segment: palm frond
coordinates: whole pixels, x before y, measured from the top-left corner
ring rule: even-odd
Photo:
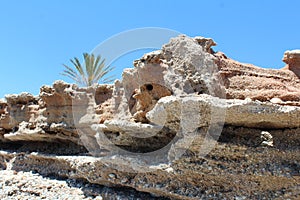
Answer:
[[[100,81],[105,84],[110,83],[111,83],[115,80],[115,76],[113,75],[110,76],[105,78]]]
[[[94,72],[97,71],[97,67],[99,64],[100,59],[101,61],[101,56],[99,56],[101,55],[97,56],[94,64]],[[103,59],[101,63],[100,64],[100,65],[105,62],[105,59]]]
[[[100,81],[103,83],[113,82],[113,76],[112,76],[105,78],[103,77],[105,76],[115,68],[109,66],[105,66],[105,59],[101,59],[100,55],[96,56],[96,58],[94,54],[83,53],[84,60],[84,64],[81,64],[78,58],[75,57],[69,61],[74,65],[75,69],[64,64],[62,65],[66,68],[65,69],[62,74],[62,75],[66,76],[70,78],[79,84],[83,84],[86,86],[91,86],[91,85]]]
[[[67,69],[63,71],[67,71],[75,75],[78,75],[72,68],[64,64],[62,65]]]
[[[99,80],[103,78],[110,72],[115,68],[111,67],[107,66],[109,67],[105,67],[104,70],[102,67],[102,69],[99,73],[95,78],[95,80],[99,81]]]
[[[99,64],[96,72],[95,73],[96,77],[95,75],[95,80],[97,80],[97,82],[103,78],[109,71],[113,70],[113,68],[109,66],[105,67],[105,60],[104,58],[100,64]]]

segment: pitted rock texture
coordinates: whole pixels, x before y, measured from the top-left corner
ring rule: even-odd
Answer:
[[[68,140],[75,142],[80,142],[76,127],[74,116],[79,118],[83,117],[90,102],[94,102],[93,107],[97,110],[99,106],[105,103],[112,95],[112,85],[99,85],[89,88],[79,88],[73,84],[68,84],[61,81],[57,81],[51,86],[43,86],[41,87],[39,96],[34,97],[33,95],[27,93],[23,93],[19,95],[6,95],[6,101],[0,103],[0,132],[2,140],[9,141],[17,141],[21,140],[30,141]],[[97,123],[101,121],[101,111],[100,114],[96,114]],[[93,97],[98,97],[91,100],[88,98],[88,94],[94,94]]]
[[[118,85],[124,89],[124,99],[129,103],[129,108],[125,106],[124,117],[133,114],[135,121],[146,122],[145,114],[152,109],[156,101],[151,104],[147,95],[138,99],[138,103],[134,100],[135,90],[148,84],[157,84],[169,91],[175,96],[190,94],[207,94],[221,98],[228,99],[244,99],[248,98],[265,102],[271,102],[276,104],[300,106],[300,79],[297,71],[299,68],[299,50],[286,51],[283,61],[290,64],[288,64],[290,70],[283,70],[265,69],[253,65],[238,62],[227,57],[224,53],[220,52],[215,53],[211,47],[217,44],[212,39],[200,37],[190,38],[182,35],[172,39],[169,43],[163,46],[161,50],[155,51],[144,55],[141,59],[134,61],[135,68],[131,69],[125,69],[123,73],[123,81]],[[153,96],[150,99],[158,99]],[[143,105],[137,107],[136,104]]]
[[[134,95],[133,93],[133,98],[137,100],[136,107],[136,112],[135,112],[133,117],[135,121],[140,122],[148,122],[146,119],[146,113],[153,109],[153,108],[159,99],[166,96],[169,96],[173,93],[165,87],[155,83],[150,83],[152,84],[147,84],[140,86],[139,90],[135,90]]]
[[[182,35],[172,39],[160,50],[146,54],[141,59],[134,61],[134,68],[124,70],[122,80],[116,80],[114,85],[96,85],[86,88],[80,88],[75,85],[57,81],[51,86],[43,86],[38,97],[27,93],[6,96],[6,100],[0,100],[0,168],[10,173],[21,191],[10,191],[10,181],[0,182],[0,191],[8,191],[0,197],[7,198],[10,194],[16,199],[21,195],[33,197],[26,192],[29,186],[13,175],[25,174],[33,184],[30,172],[38,173],[38,180],[43,180],[48,184],[44,177],[64,179],[92,184],[93,195],[86,198],[95,198],[102,193],[94,188],[99,185],[110,187],[113,192],[117,186],[123,191],[131,190],[131,198],[154,199],[270,199],[278,198],[287,199],[299,198],[300,148],[300,83],[298,71],[298,51],[286,51],[283,61],[288,64],[285,70],[265,69],[235,61],[220,52],[215,53],[212,47],[217,44],[210,38],[197,37],[193,38]],[[79,198],[84,198],[86,187],[81,184],[76,190],[63,186],[77,193]],[[63,190],[58,189],[57,193],[66,194]]]
[[[145,54],[141,59],[134,61],[135,68],[131,69],[125,69],[123,73],[122,87],[124,88],[125,99],[129,102],[134,96],[138,98],[137,106],[132,110],[132,105],[129,112],[134,113],[134,121],[147,122],[145,115],[148,111],[152,109],[157,100],[162,97],[171,95],[198,94],[202,94],[203,93],[217,95],[221,97],[225,97],[222,89],[222,85],[219,81],[218,72],[218,66],[216,65],[215,58],[211,53],[211,46],[215,45],[214,40],[201,37],[192,38],[182,35],[175,38],[171,39],[169,43],[163,46],[161,50]],[[145,91],[138,96],[135,94],[137,89],[143,92],[143,87],[152,85],[150,97]],[[123,111],[128,114],[128,111]],[[134,104],[135,102],[130,103]]]

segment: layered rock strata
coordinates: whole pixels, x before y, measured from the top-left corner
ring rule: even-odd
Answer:
[[[141,59],[134,61],[134,68],[125,69],[121,81],[117,80],[113,85],[96,85],[86,88],[80,88],[75,85],[57,81],[51,86],[43,86],[38,97],[25,93],[18,95],[7,95],[5,100],[0,100],[0,168],[21,171],[35,171],[42,175],[84,180],[91,183],[115,187],[133,188],[138,191],[150,193],[156,196],[175,199],[224,198],[274,198],[278,197],[293,198],[299,196],[300,152],[300,104],[299,51],[286,51],[283,60],[287,65],[283,70],[265,69],[234,61],[221,52],[215,52],[211,47],[217,44],[210,38],[179,36],[174,38],[160,50],[146,54]]]
[[[87,108],[90,101],[94,102],[96,113],[102,113],[107,101],[112,97],[112,85],[99,85],[89,88],[79,88],[73,84],[68,84],[61,81],[57,81],[51,86],[45,86],[41,87],[39,96],[34,96],[28,93],[24,93],[17,95],[6,95],[6,101],[0,102],[0,111],[1,115],[0,122],[1,137],[3,141],[55,141],[64,140],[71,141],[76,143],[80,142],[74,117],[75,116],[79,118],[83,117],[87,112]],[[90,93],[97,97],[90,100],[89,98]],[[96,122],[98,123],[103,119],[99,117]],[[104,118],[106,113],[102,114]]]

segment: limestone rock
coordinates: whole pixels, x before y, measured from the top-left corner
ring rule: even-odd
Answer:
[[[287,64],[284,69],[287,69],[293,72],[299,77],[300,77],[300,50],[290,50],[285,52],[283,57],[283,61]]]
[[[249,99],[244,100],[232,99],[226,100],[206,95],[198,95],[200,96],[174,97],[165,97],[159,100],[157,104],[147,115],[148,120],[153,123],[164,126],[177,127],[173,123],[175,122],[180,123],[184,118],[188,118],[184,120],[187,124],[181,124],[181,126],[186,126],[189,128],[195,128],[208,126],[212,124],[224,123],[230,125],[242,127],[256,127],[273,129],[296,128],[300,128],[300,107],[294,106],[282,106],[274,104],[268,102],[252,101]],[[186,113],[187,109],[191,113]]]
[[[241,63],[228,58],[224,53],[220,52],[214,53],[211,47],[216,44],[212,39],[200,37],[190,38],[182,35],[176,38],[171,39],[169,43],[163,46],[161,50],[145,54],[141,59],[134,61],[135,69],[124,69],[122,84],[124,88],[125,99],[127,100],[128,104],[126,115],[133,115],[136,121],[147,122],[145,115],[148,111],[152,109],[156,101],[151,104],[149,98],[146,94],[137,101],[133,98],[136,90],[149,84],[156,84],[170,91],[172,95],[176,96],[190,94],[201,94],[203,93],[222,98],[231,99],[244,99],[248,98],[265,102],[269,102],[278,99],[276,104],[299,106],[300,96],[300,80],[298,74],[293,71],[266,69],[260,68],[250,64]],[[294,69],[298,67],[297,54],[298,51],[287,51],[284,62],[290,62]]]
[[[88,88],[79,88],[73,84],[68,84],[62,81],[57,81],[51,86],[43,86],[41,87],[39,96],[35,97],[32,95],[27,93],[23,93],[19,95],[6,95],[6,101],[0,101],[0,124],[2,140],[13,141],[28,140],[26,141],[68,140],[76,143],[80,141],[76,127],[77,126],[76,122],[86,115],[88,105],[92,103],[95,124],[101,121],[101,114],[95,113],[96,108],[112,97],[112,85],[98,85]],[[74,119],[75,116],[80,119]]]
[[[0,101],[0,131],[0,135],[4,134],[2,133],[1,132],[3,132],[7,129],[11,129],[12,127],[12,125],[10,123],[10,117],[9,113],[8,106],[7,102],[3,101]]]
[[[57,80],[52,86],[42,86],[37,97],[27,93],[6,96],[6,100],[0,100],[0,168],[19,171],[33,171],[42,175],[81,180],[95,184],[125,188],[132,188],[138,191],[150,193],[159,198],[182,199],[232,199],[247,198],[252,199],[276,197],[285,193],[287,198],[299,195],[299,181],[300,107],[299,51],[286,51],[283,61],[287,63],[287,70],[279,70],[265,69],[232,60],[223,53],[215,52],[211,47],[217,44],[210,38],[197,37],[193,38],[182,35],[172,39],[159,50],[145,54],[141,59],[134,61],[134,68],[124,70],[121,80],[116,80],[114,85],[95,85],[83,88]],[[288,191],[294,192],[289,197]],[[273,148],[260,147],[266,145]]]
[[[197,36],[194,38],[198,43],[199,45],[203,47],[206,52],[213,54],[214,52],[212,48],[210,47],[215,46],[217,45],[213,39],[211,38],[207,38],[199,36]]]
[[[105,127],[104,130],[110,130],[108,131],[118,132],[131,135],[140,138],[145,138],[153,136],[164,127],[162,126],[160,126],[148,124],[136,123],[132,122],[115,120],[112,120],[105,123],[104,122]]]
[[[136,112],[133,117],[137,122],[147,122],[146,117],[146,113],[150,111],[155,105],[159,99],[165,96],[169,96],[172,94],[171,91],[164,87],[160,85],[155,83],[150,83],[152,84],[147,84],[140,86],[139,90],[135,90],[135,91],[132,97],[137,100],[136,107]]]
[[[144,192],[151,194],[159,199],[202,199],[215,197],[219,199],[242,196],[246,198],[253,199],[257,197],[267,198],[271,195],[276,196],[280,196],[284,193],[284,197],[293,198],[299,197],[299,173],[298,169],[300,158],[297,153],[299,153],[299,148],[295,149],[286,142],[286,138],[281,130],[270,131],[274,139],[283,136],[275,144],[273,148],[264,149],[248,148],[246,146],[236,145],[229,143],[217,144],[214,150],[204,158],[191,155],[181,159],[174,163],[168,164],[159,164],[151,166],[152,171],[148,173],[143,160],[131,157],[118,155],[97,158],[89,156],[67,155],[53,155],[38,153],[30,153],[26,154],[18,152],[12,154],[0,150],[0,165],[4,168],[8,168],[16,173],[25,172],[34,172],[43,176],[59,177],[64,179],[73,180],[85,180],[91,184],[103,185],[109,187],[116,186],[125,190],[129,188],[133,188],[137,191]],[[223,140],[229,139],[241,145],[241,140],[246,140],[242,143],[245,144],[257,133],[258,137],[261,135],[261,131],[254,129],[238,129],[233,127],[226,130]],[[290,129],[284,132],[285,135],[294,136],[295,139],[299,137],[299,131]],[[294,145],[300,145],[299,140]],[[280,146],[283,144],[287,145],[286,147]],[[62,191],[58,190],[56,192],[60,193]],[[285,193],[288,189],[289,193]],[[280,152],[277,148],[280,147]]]
[[[163,46],[162,50],[149,53],[144,55],[141,59],[134,62],[135,68],[124,70],[122,83],[124,88],[124,93],[126,98],[129,103],[129,111],[133,114],[136,121],[147,122],[145,115],[148,111],[152,109],[159,98],[173,94],[174,95],[193,94],[205,93],[215,95],[224,96],[222,92],[222,84],[219,83],[218,74],[217,76],[218,67],[215,63],[215,57],[211,54],[210,47],[215,44],[213,40],[199,37],[195,38],[195,39],[182,35],[172,39],[169,43]],[[136,94],[137,90],[146,91],[138,95]],[[136,97],[138,101],[137,104],[132,97]],[[151,92],[146,88],[151,85]]]
[[[6,95],[5,98],[8,104],[28,104],[32,103],[32,104],[38,100],[31,94],[29,93],[22,93],[19,95],[14,94],[10,95]]]
[[[223,80],[224,85],[227,99],[244,99],[249,98],[253,100],[258,100],[264,102],[269,101],[274,98],[278,98],[283,101],[278,104],[289,105],[299,105],[300,97],[300,80],[298,76],[294,73],[292,71],[268,69],[260,68],[250,64],[246,64],[238,62],[226,57],[223,53],[219,52],[214,54],[217,58],[217,63],[219,67],[220,71],[219,72]]]

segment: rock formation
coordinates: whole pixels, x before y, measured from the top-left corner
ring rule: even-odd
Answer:
[[[113,85],[96,85],[86,88],[80,88],[75,85],[57,81],[51,86],[43,86],[38,97],[25,93],[18,95],[7,95],[5,100],[0,102],[0,168],[21,171],[33,171],[45,176],[53,176],[86,181],[93,184],[134,189],[136,193],[145,192],[160,198],[180,199],[219,198],[275,198],[279,196],[286,198],[299,197],[300,181],[300,80],[299,76],[300,62],[299,51],[286,51],[283,60],[287,65],[283,70],[265,69],[235,61],[229,58],[223,52],[214,52],[212,48],[216,44],[212,39],[200,37],[191,38],[183,35],[172,39],[158,51],[150,52],[134,62],[134,68],[125,69],[121,81],[117,80]]]
[[[300,77],[300,50],[294,50],[290,51],[286,51],[284,54],[283,60],[287,65],[283,68],[286,69],[287,69],[293,72],[296,76]]]
[[[94,99],[96,107],[97,106],[105,103],[105,101],[112,97],[112,85],[98,85],[93,88],[82,89],[73,84],[67,84],[61,81],[56,81],[53,85],[53,87],[47,86],[41,87],[39,96],[37,97],[27,93],[23,93],[19,95],[6,95],[6,102],[0,102],[1,114],[0,122],[1,136],[4,141],[18,141],[22,140],[27,141],[41,141],[66,140],[75,142],[79,142],[79,138],[76,129],[73,116],[83,117],[86,113],[78,113],[86,109],[88,102],[87,91],[91,90],[95,92],[96,98]],[[73,99],[74,94],[79,94],[80,99]],[[97,111],[98,112],[103,108],[100,107]],[[101,118],[96,120],[101,120]]]

